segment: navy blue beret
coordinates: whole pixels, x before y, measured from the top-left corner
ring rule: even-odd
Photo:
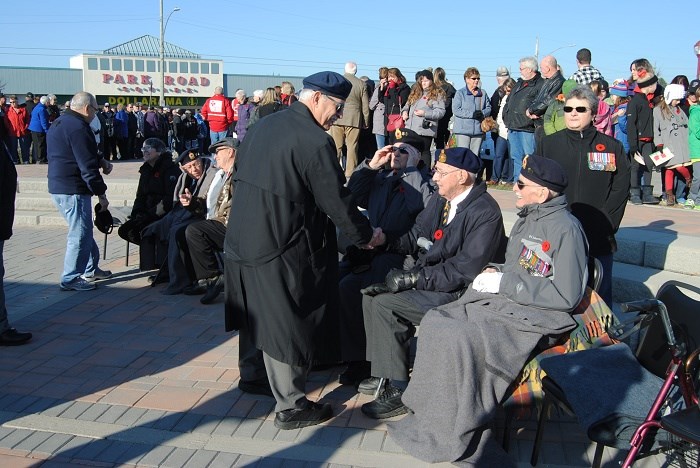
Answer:
[[[352,85],[347,79],[340,74],[330,71],[324,71],[322,72],[318,72],[303,79],[303,85],[304,89],[307,89],[319,91],[329,96],[344,100],[347,98],[351,91]]]
[[[436,161],[476,174],[478,174],[482,167],[482,160],[468,148],[458,147],[436,150],[435,154]]]
[[[523,160],[521,174],[525,178],[542,186],[557,192],[562,193],[568,184],[568,179],[565,171],[559,163],[553,160],[537,155],[526,155]]]

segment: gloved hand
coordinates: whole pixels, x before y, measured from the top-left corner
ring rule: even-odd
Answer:
[[[384,282],[391,292],[398,292],[414,288],[416,286],[418,278],[418,274],[416,270],[408,270],[392,269],[387,275]]]
[[[156,216],[161,217],[166,213],[164,209],[164,206],[163,201],[161,201],[157,204],[156,209]]]
[[[479,274],[474,280],[472,284],[472,288],[478,292],[497,293],[499,292],[501,279],[502,279],[503,273],[499,272],[488,272]]]
[[[385,283],[376,283],[364,288],[359,291],[364,295],[371,296],[375,296],[377,295],[391,292]]]
[[[480,121],[481,121],[484,119],[484,115],[482,111],[478,110],[473,113],[472,118],[473,119]]]

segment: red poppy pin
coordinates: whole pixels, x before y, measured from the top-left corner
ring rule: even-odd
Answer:
[[[436,240],[440,240],[443,236],[443,230],[441,229],[437,229],[434,234],[434,239]]]
[[[405,189],[403,185],[400,185],[398,189],[398,190],[400,193],[404,193],[405,191]]]
[[[604,144],[599,143],[599,144],[596,145],[595,150],[599,152],[605,151],[606,148]]]
[[[155,172],[154,175],[155,178],[159,178],[160,177],[160,173],[159,172]]]
[[[542,243],[541,247],[543,252],[546,252],[550,250],[551,246],[550,242],[546,240]]]

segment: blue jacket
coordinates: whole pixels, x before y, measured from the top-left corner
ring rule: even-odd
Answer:
[[[475,111],[480,110],[484,117],[491,116],[491,102],[486,92],[480,88],[476,97],[465,87],[457,91],[452,101],[452,109],[454,117],[453,129],[453,133],[472,136],[477,136],[485,134],[480,127],[481,120],[472,118]]]
[[[128,121],[129,117],[127,112],[123,109],[116,112],[115,117],[115,137],[124,139],[128,138]]]
[[[47,133],[48,183],[49,194],[60,194],[101,195],[105,194],[107,187],[99,171],[99,163],[96,140],[90,127],[81,114],[68,110],[54,121]]]
[[[49,117],[47,107],[43,104],[39,103],[33,108],[31,115],[31,119],[29,125],[28,130],[33,132],[46,133],[48,130],[50,125],[49,122]]]

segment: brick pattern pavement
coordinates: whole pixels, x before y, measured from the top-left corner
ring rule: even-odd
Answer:
[[[362,466],[399,467],[427,466],[406,454],[386,434],[386,424],[366,418],[358,408],[371,398],[337,385],[339,367],[312,374],[307,385],[310,396],[332,403],[336,417],[321,426],[281,432],[274,427],[273,399],[244,394],[238,390],[237,335],[223,333],[223,299],[211,306],[201,306],[197,297],[159,295],[163,285],[151,289],[144,274],[124,265],[124,242],[112,234],[103,268],[113,269],[116,277],[101,284],[97,290],[85,292],[60,292],[57,285],[65,241],[65,228],[20,228],[6,245],[6,288],[10,318],[16,327],[34,332],[34,339],[26,346],[0,350],[0,467],[46,466],[190,466],[195,467],[262,466]],[[573,421],[561,418],[547,425],[542,461],[545,466],[588,466],[594,449]],[[520,466],[527,466],[535,427],[533,421],[518,421],[511,442],[511,454]],[[662,460],[651,459],[638,466],[661,466]],[[606,456],[612,464],[617,452],[606,450]],[[135,248],[132,264],[137,262]]]

